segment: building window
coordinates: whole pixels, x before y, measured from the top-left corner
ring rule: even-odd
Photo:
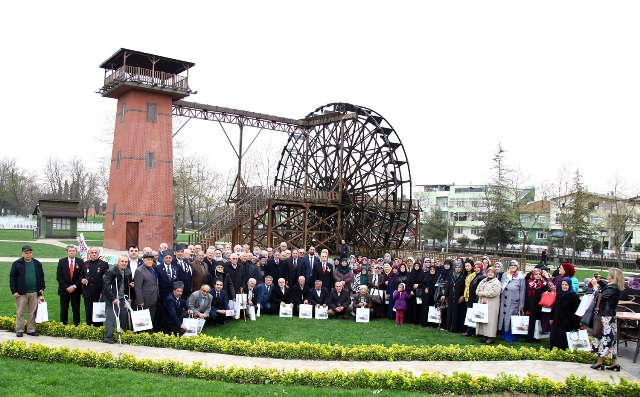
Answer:
[[[525,235],[524,231],[519,231],[519,238],[520,238],[524,239]]]
[[[150,170],[155,169],[156,158],[155,157],[155,152],[147,151],[145,151],[145,168],[146,170]]]
[[[149,122],[156,123],[157,121],[157,117],[158,113],[157,108],[157,103],[152,103],[148,102],[147,105],[147,117],[146,121]]]
[[[115,224],[116,212],[116,208],[117,204],[113,204],[112,216],[112,220],[111,224],[113,225]]]
[[[52,221],[52,225],[54,230],[69,230],[71,229],[70,224],[70,219],[68,218],[53,218]]]
[[[597,217],[590,217],[589,219],[589,223],[592,225],[596,225],[599,224],[599,218]]]
[[[536,222],[539,223],[543,224],[546,223],[546,216],[544,215],[538,215],[537,218]]]
[[[464,213],[460,212],[462,213],[454,213],[453,215],[454,221],[467,221],[468,215],[465,211]]]
[[[456,207],[464,207],[465,203],[465,201],[463,200],[456,200]]]
[[[116,164],[116,169],[120,169],[121,157],[121,151],[120,149],[117,153]]]
[[[455,228],[454,233],[454,234],[459,235],[459,234],[463,234],[463,228]]]
[[[548,238],[547,237],[547,233],[543,232],[537,232],[536,238],[540,240]]]
[[[521,214],[520,217],[520,222],[523,223],[528,223],[530,221],[530,217],[529,214]]]
[[[121,112],[121,116],[120,121],[123,122],[125,121],[126,104],[127,103],[123,103],[122,106]]]
[[[560,213],[556,213],[555,216],[554,223],[556,224],[560,224],[561,213],[560,215]]]
[[[472,228],[471,231],[471,235],[478,236],[482,235],[480,233],[480,229],[476,228]]]

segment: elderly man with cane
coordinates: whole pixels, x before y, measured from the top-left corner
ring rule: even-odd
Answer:
[[[126,327],[128,320],[128,313],[125,304],[125,299],[129,299],[125,292],[125,288],[129,287],[132,280],[132,276],[131,271],[128,266],[129,260],[128,255],[120,255],[117,266],[111,268],[106,271],[103,277],[104,286],[102,294],[106,304],[105,315],[106,313],[104,342],[112,344],[115,343],[113,336],[114,329],[117,328],[119,338],[122,327]]]

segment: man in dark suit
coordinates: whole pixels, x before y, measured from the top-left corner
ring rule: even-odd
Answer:
[[[139,256],[139,247],[135,244],[128,247],[128,254],[129,262],[128,267],[132,274],[132,282],[129,289],[128,289],[131,299],[135,301],[135,289],[133,283],[134,278],[137,269],[143,267],[143,260]]]
[[[191,293],[191,289],[193,276],[193,272],[190,263],[189,259],[185,258],[184,251],[186,249],[186,245],[182,244],[177,244],[176,246],[175,257],[172,263],[179,269],[178,279],[184,283],[184,295],[188,297]]]
[[[76,246],[70,245],[66,247],[67,257],[60,259],[57,268],[57,280],[59,284],[58,293],[60,297],[60,320],[64,325],[68,325],[68,314],[69,304],[71,304],[73,320],[73,324],[77,327],[80,323],[80,298],[82,295],[81,278],[83,263],[82,259],[76,257]]]
[[[309,292],[309,302],[313,305],[314,315],[316,308],[321,307],[327,307],[329,300],[329,293],[327,289],[322,286],[322,280],[316,280],[314,289]]]
[[[287,273],[288,277],[287,282],[289,286],[294,286],[301,275],[307,278],[307,273],[305,270],[305,264],[303,259],[299,257],[299,251],[295,248],[292,252],[292,256],[286,260],[287,268]],[[309,284],[307,281],[307,287]]]
[[[167,296],[163,303],[163,311],[161,321],[163,332],[167,334],[176,334],[183,335],[187,330],[186,326],[182,324],[182,319],[194,314],[186,301],[182,297],[184,283],[181,281],[176,281],[173,286],[173,292]]]
[[[245,270],[244,266],[240,263],[239,258],[237,253],[232,253],[229,259],[229,263],[226,264],[225,269],[225,273],[229,275],[231,283],[233,284],[235,290],[234,293],[235,293],[233,297],[229,296],[229,299],[235,299],[235,294],[243,294],[246,284],[245,274]]]
[[[296,285],[291,287],[290,290],[291,301],[294,305],[293,310],[294,315],[299,313],[299,306],[302,304],[310,304],[309,299],[309,289],[305,282],[304,276],[300,276]]]
[[[328,256],[325,252],[321,256],[321,260],[319,265],[314,266],[314,280],[321,280],[323,287],[330,291],[332,287],[334,282],[333,271],[333,265],[328,262]]]
[[[223,280],[216,280],[214,286],[215,290],[212,294],[211,310],[209,314],[209,317],[215,326],[221,325],[225,325],[226,319],[231,317],[227,317],[227,311],[231,310],[228,304],[228,300],[226,292],[223,288]]]
[[[320,263],[320,258],[316,257],[315,247],[311,246],[309,249],[309,253],[303,257],[304,262],[305,266],[305,274],[301,274],[305,277],[307,284],[311,289],[315,280],[315,269]],[[327,289],[330,290],[330,288]]]
[[[137,268],[134,278],[135,302],[142,310],[148,309],[152,320],[154,319],[156,311],[159,293],[158,280],[158,276],[154,268],[155,259],[153,255],[149,253],[143,255],[143,266]]]
[[[99,302],[103,287],[103,276],[109,268],[109,264],[99,258],[99,250],[95,247],[91,247],[88,252],[88,261],[85,261],[82,268],[81,283],[83,285],[82,292],[84,299],[86,322],[88,325],[101,326],[103,323],[93,323],[93,302]]]
[[[103,287],[102,294],[106,304],[105,312],[106,316],[105,323],[105,332],[103,342],[112,344],[115,343],[113,334],[117,329],[118,323],[121,330],[126,330],[128,325],[128,316],[125,304],[126,296],[126,291],[130,284],[132,279],[131,271],[129,267],[129,259],[127,255],[123,255],[118,258],[117,265],[107,270],[103,277]]]
[[[287,304],[291,304],[290,289],[286,285],[284,278],[280,278],[278,281],[278,286],[273,290],[272,295],[272,308],[276,314],[279,312],[279,307]]]
[[[272,258],[268,259],[266,264],[265,275],[270,275],[275,281],[281,278],[285,278],[285,282],[290,286],[295,284],[289,284],[288,269],[285,261],[281,259],[281,255],[279,251],[275,251]]]
[[[351,298],[349,292],[343,289],[342,282],[336,282],[334,290],[330,292],[329,296],[328,311],[328,316],[332,318],[337,318],[338,315],[342,315],[344,319],[348,319],[350,314],[353,310],[353,306],[351,304]]]
[[[168,249],[164,251],[163,264],[155,266],[156,274],[158,277],[158,281],[159,299],[157,304],[156,311],[159,315],[155,316],[154,328],[161,329],[161,320],[160,318],[163,314],[162,306],[167,297],[172,294],[174,282],[178,281],[179,269],[172,264],[173,258],[173,252]]]
[[[272,292],[274,288],[272,284],[272,280],[273,280],[271,276],[265,276],[265,282],[256,286],[256,304],[260,306],[260,310],[261,314],[265,314],[272,313],[271,306]]]

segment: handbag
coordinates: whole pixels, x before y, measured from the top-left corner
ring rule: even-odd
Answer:
[[[595,293],[594,294],[594,299],[587,309],[582,317],[581,322],[583,324],[587,327],[590,328],[592,327],[593,321],[596,305],[595,297],[597,296],[598,292],[597,292]]]
[[[49,321],[48,316],[48,306],[43,296],[40,296],[38,300],[36,315],[35,322],[38,323],[48,322]]]
[[[153,327],[149,309],[130,311],[132,321],[133,331],[136,332],[152,329]]]
[[[576,349],[578,350],[591,351],[591,345],[590,347],[587,331],[583,329],[579,329],[581,330],[577,330],[566,332],[566,335],[569,349],[572,350]]]
[[[575,315],[580,316],[578,317],[583,317],[586,312],[589,308],[594,302],[594,294],[587,294],[589,295],[584,295],[581,300],[580,304],[575,313]]]
[[[418,298],[422,298],[424,295],[424,288],[417,288],[414,293],[415,297]]]
[[[601,297],[601,293],[598,298],[597,305],[596,303],[594,312],[593,321],[593,328],[592,326],[593,336],[596,338],[601,338],[603,333],[603,325],[602,321],[600,307],[602,295]]]
[[[554,304],[556,299],[556,293],[547,291],[543,292],[541,298],[539,302],[539,305],[545,307],[553,307]]]

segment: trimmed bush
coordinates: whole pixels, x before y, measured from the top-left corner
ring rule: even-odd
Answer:
[[[555,381],[530,374],[521,379],[516,376],[502,373],[495,378],[483,376],[475,377],[468,374],[456,372],[452,375],[424,372],[418,376],[409,371],[340,371],[336,369],[324,371],[267,369],[258,367],[248,368],[229,366],[206,367],[200,362],[187,364],[172,360],[163,360],[137,359],[133,355],[124,353],[117,357],[108,352],[102,353],[65,347],[56,348],[37,344],[26,345],[24,341],[10,341],[0,343],[0,355],[11,358],[37,360],[41,362],[58,363],[74,363],[89,367],[126,369],[173,376],[240,383],[290,385],[320,387],[330,387],[351,389],[355,388],[416,391],[436,394],[459,394],[520,393],[544,395],[562,395],[635,397],[640,395],[640,382],[630,382],[621,378],[619,383],[590,380],[586,375],[579,378],[571,374],[564,382]]]

